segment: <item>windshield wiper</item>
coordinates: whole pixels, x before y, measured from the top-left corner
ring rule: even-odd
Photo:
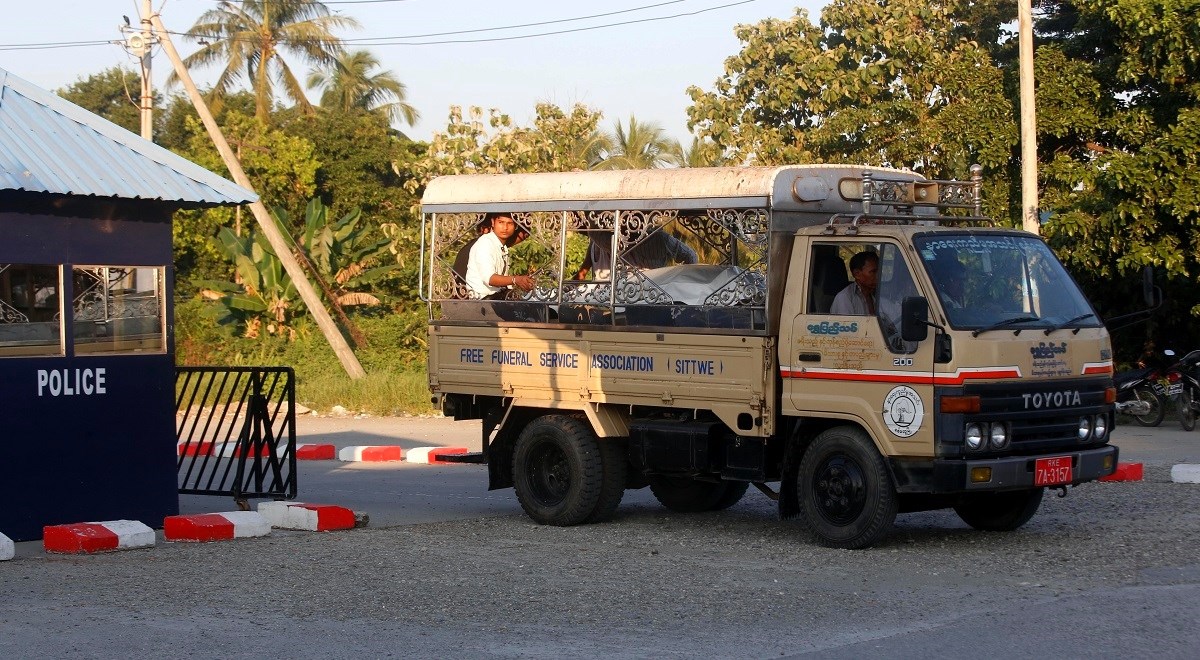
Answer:
[[[976,337],[985,332],[1002,328],[1014,324],[1041,320],[1036,316],[1018,316],[999,321],[983,328],[977,329],[972,332],[972,336]]]
[[[1093,313],[1084,313],[1062,323],[1053,325],[1045,330],[1045,335],[1048,335],[1057,330],[1062,329],[1071,324],[1091,317],[1095,317]],[[1078,334],[1080,328],[1074,328],[1073,334]]]

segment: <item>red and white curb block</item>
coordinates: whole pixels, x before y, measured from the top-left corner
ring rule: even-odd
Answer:
[[[400,461],[404,458],[401,446],[348,446],[340,449],[338,453],[338,460],[345,462],[381,462]]]
[[[43,527],[43,544],[45,551],[54,553],[77,554],[113,551],[155,546],[156,540],[155,531],[139,521],[118,520],[116,521],[94,522],[49,526]]]
[[[1142,463],[1119,462],[1113,474],[1102,477],[1098,480],[1106,482],[1142,481],[1144,477],[1144,467]]]
[[[11,560],[15,555],[15,544],[11,539],[2,533],[0,533],[0,561]]]
[[[230,512],[170,516],[164,519],[164,538],[169,541],[202,542],[217,541],[266,536],[271,532],[271,525],[260,513],[251,511],[236,511]]]
[[[1172,481],[1176,483],[1200,483],[1200,464],[1177,464],[1172,467],[1171,474]]]
[[[212,456],[224,458],[231,458],[238,457],[243,453],[239,449],[236,442],[223,443],[203,442],[193,442],[189,443],[179,443],[177,447],[177,455],[182,456]],[[335,447],[331,444],[298,444],[296,448],[296,460],[332,460],[335,456]],[[276,454],[282,457],[287,446],[281,446],[276,448]],[[265,456],[269,453],[269,449],[265,447],[259,451],[259,455]]]
[[[335,458],[336,452],[335,446],[331,444],[297,444],[296,455],[297,460],[331,460]]]
[[[340,506],[277,501],[259,503],[258,512],[275,528],[295,530],[328,531],[350,529],[355,526],[355,516],[352,510]]]
[[[450,455],[460,455],[465,454],[469,451],[464,447],[418,447],[407,450],[404,460],[409,463],[430,464],[446,464],[452,462],[443,459],[442,457]]]

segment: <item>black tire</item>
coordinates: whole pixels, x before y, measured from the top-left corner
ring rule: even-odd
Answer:
[[[623,497],[627,481],[627,446],[625,441],[611,438],[597,441],[600,451],[603,477],[600,496],[595,508],[585,521],[589,523],[602,522],[612,519]]]
[[[540,524],[568,526],[585,522],[595,511],[600,500],[604,484],[603,459],[597,439],[585,422],[577,418],[561,415],[549,415],[533,419],[517,438],[513,458],[513,481],[518,499],[527,515]]]
[[[1141,426],[1150,427],[1155,427],[1161,424],[1165,415],[1165,401],[1156,393],[1150,384],[1146,384],[1134,388],[1132,394],[1133,398],[1150,403],[1151,409],[1147,414],[1134,416],[1135,421]]]
[[[727,482],[719,482],[701,481],[688,477],[661,475],[650,475],[649,480],[650,488],[656,499],[664,506],[673,511],[684,513],[696,513],[714,510],[727,491]]]
[[[1188,431],[1194,430],[1196,423],[1196,415],[1195,404],[1196,394],[1190,386],[1185,386],[1179,397],[1178,404],[1179,410],[1178,410],[1180,422],[1183,430]]]
[[[884,460],[866,433],[858,427],[841,426],[828,429],[819,434],[806,450],[799,464],[796,485],[798,498],[803,518],[818,542],[828,547],[854,549],[870,546],[885,536],[894,522],[898,507],[898,500],[890,473]]]
[[[995,493],[981,493],[968,495],[954,506],[954,510],[964,522],[976,530],[987,531],[1012,531],[1022,526],[1030,520],[1036,512],[1043,498],[1045,488],[1037,488],[1032,490]]]
[[[745,496],[750,484],[747,482],[741,482],[732,481],[726,482],[726,487],[725,491],[710,510],[714,511],[718,511],[727,509],[738,503]]]

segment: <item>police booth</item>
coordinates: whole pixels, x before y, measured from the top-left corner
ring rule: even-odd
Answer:
[[[172,216],[176,210],[254,201],[254,194],[0,69],[0,421],[0,531],[16,541],[41,538],[44,525],[129,519],[160,529],[164,518],[177,512],[172,285]]]

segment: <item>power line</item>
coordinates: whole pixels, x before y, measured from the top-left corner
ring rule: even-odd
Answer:
[[[489,32],[579,21],[650,9],[686,1],[681,0],[670,1],[610,12],[578,17],[505,26],[446,32],[384,37],[372,37],[341,39],[342,43],[360,43],[364,45],[404,45],[415,46],[508,41],[579,32],[688,17],[730,7],[751,3],[758,0],[743,0],[687,12],[569,29],[502,37],[414,42],[400,40],[420,39],[428,37]],[[94,40],[90,41],[22,43],[0,44],[0,51],[52,49],[120,44],[120,40]],[[342,2],[326,2],[322,4],[347,4],[385,2],[400,2],[409,0],[342,0]],[[185,32],[168,31],[171,35],[195,37]],[[203,39],[220,39],[220,35],[200,36]]]

